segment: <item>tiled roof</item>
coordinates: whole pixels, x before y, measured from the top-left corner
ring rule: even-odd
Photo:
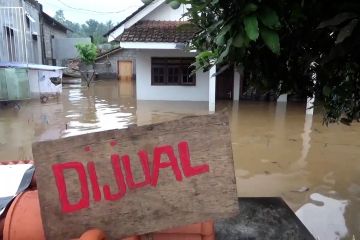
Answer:
[[[198,30],[195,26],[190,24],[189,22],[181,21],[157,21],[143,20],[145,21],[140,21],[131,27],[125,30],[116,40],[123,42],[168,42],[183,43],[189,41],[194,35]]]

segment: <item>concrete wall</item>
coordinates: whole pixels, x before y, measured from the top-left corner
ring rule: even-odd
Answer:
[[[91,43],[91,39],[89,38],[54,38],[53,41],[53,57],[56,59],[62,61],[60,60],[71,59],[77,57],[78,55],[77,51],[75,47],[76,44],[87,44]]]
[[[136,91],[138,100],[153,100],[188,101],[209,101],[209,72],[204,73],[200,71],[196,73],[196,86],[151,86],[151,57],[191,57],[195,55],[188,53],[181,50],[138,50],[136,57]]]
[[[33,5],[26,1],[23,5],[21,0],[0,0],[0,38],[2,44],[0,46],[0,61],[5,61],[26,62],[26,57],[29,63],[34,63],[41,64],[42,62],[41,33],[40,29],[39,14],[40,8],[38,4]],[[11,45],[13,46],[13,54],[13,58],[9,58],[9,54],[5,30],[4,26],[10,26],[16,30],[10,41],[12,41]],[[15,10],[11,10],[2,8],[1,7],[24,7],[26,13],[29,14],[34,21],[30,21],[30,26],[26,26],[26,22],[24,19],[24,14],[15,13]],[[37,36],[37,40],[33,39],[33,36]],[[24,30],[24,26],[23,22],[25,22],[25,33]],[[26,38],[26,44],[24,43]]]
[[[168,5],[170,4],[163,3],[163,4],[159,6],[159,7],[149,14],[142,19],[143,20],[152,20],[171,21],[176,21],[180,20],[180,19],[186,10],[185,7],[185,5],[181,5],[178,9],[173,9]]]
[[[26,28],[26,32],[28,47],[28,56],[29,62],[34,63],[42,64],[42,56],[41,35],[39,19],[39,10],[33,7],[33,5],[28,3],[29,2],[25,2],[25,5],[24,5],[26,12],[30,14],[31,16],[35,21],[36,22],[30,22],[30,28]],[[37,33],[37,40],[33,40],[33,38],[32,34],[35,34],[33,33]]]
[[[121,49],[116,52],[112,54],[107,57],[105,56],[97,60],[96,59],[95,70],[98,73],[111,73],[116,75],[117,77],[118,69],[118,61],[125,60],[129,60],[133,61],[133,70],[135,76],[136,62],[136,50],[132,49]],[[111,65],[109,66],[104,63],[108,62],[109,61]]]
[[[53,43],[54,39],[52,39],[52,37],[53,35],[55,39],[58,38],[62,38],[62,39],[67,37],[66,32],[61,31],[44,22],[43,27],[44,43],[45,47],[44,52],[45,50],[45,60],[46,60],[45,64],[52,65],[52,59],[56,59],[55,58],[53,55]],[[61,58],[57,62],[57,66],[61,62]]]

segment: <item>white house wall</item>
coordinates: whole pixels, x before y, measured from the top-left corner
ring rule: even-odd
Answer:
[[[180,20],[180,19],[184,13],[185,9],[186,10],[184,5],[182,5],[177,9],[173,9],[168,5],[170,4],[163,3],[157,8],[142,19],[143,20],[148,20],[167,21],[176,21]]]
[[[38,70],[28,70],[28,77],[29,81],[30,95],[32,99],[34,99],[40,97],[39,80],[39,75]]]
[[[28,75],[30,91],[31,98],[36,98],[42,95],[46,95],[51,94],[49,95],[60,94],[62,91],[62,84],[56,85],[53,84],[50,79],[52,77],[57,77],[62,78],[62,70],[49,71],[41,70],[34,70],[30,69],[29,71],[28,69]]]
[[[241,77],[240,70],[235,67],[234,68],[234,76],[233,93],[233,101],[239,101],[240,95],[240,87]]]
[[[155,86],[151,85],[151,57],[191,57],[195,55],[179,50],[138,50],[136,57],[136,91],[138,100],[157,100],[180,101],[209,101],[209,73],[207,72],[198,71],[196,74],[196,86]]]

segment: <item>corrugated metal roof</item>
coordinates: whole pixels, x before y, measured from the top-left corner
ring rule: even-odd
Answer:
[[[55,66],[38,64],[28,64],[24,63],[6,62],[1,62],[0,64],[0,68],[23,68],[37,70],[43,70],[52,71],[66,69],[66,67]]]

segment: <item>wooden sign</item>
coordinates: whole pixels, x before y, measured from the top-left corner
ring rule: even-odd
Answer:
[[[51,141],[34,143],[33,148],[41,209],[46,238],[52,240],[69,239],[80,236],[87,229],[97,227],[105,231],[111,239],[117,239],[134,234],[141,234],[208,220],[229,217],[238,213],[238,206],[228,117],[222,114],[196,117],[188,117],[178,120],[163,123],[125,129],[93,133]]]

